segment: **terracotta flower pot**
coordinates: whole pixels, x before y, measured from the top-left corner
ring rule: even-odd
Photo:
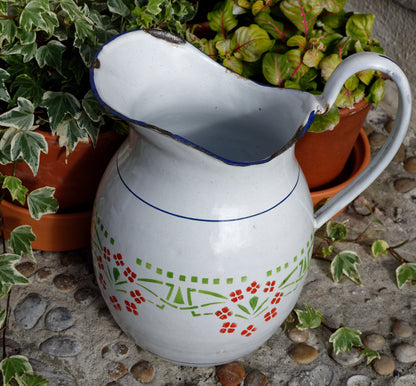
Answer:
[[[355,105],[353,109],[341,109],[340,114],[341,118],[339,123],[333,130],[317,133],[308,132],[295,144],[295,154],[311,190],[322,189],[328,188],[335,179],[340,175],[346,164],[356,142],[363,124],[368,113],[371,108],[371,104],[365,101],[361,101]]]
[[[317,189],[311,191],[311,196],[314,207],[320,203],[323,200],[329,199],[339,192],[363,171],[367,166],[370,160],[371,152],[369,141],[363,129],[361,129],[357,140],[354,145],[350,156],[343,170],[339,175],[337,179],[333,182],[332,186],[325,189]]]
[[[3,216],[5,237],[8,238],[11,230],[20,225],[30,225],[37,238],[31,245],[35,249],[49,251],[63,251],[88,247],[90,243],[90,235],[91,213],[98,185],[108,163],[126,137],[112,131],[100,134],[96,147],[89,144],[80,143],[65,162],[65,150],[59,146],[57,137],[45,132],[40,132],[45,136],[49,150],[47,154],[41,153],[39,171],[35,178],[28,166],[22,163],[18,164],[15,175],[20,178],[25,186],[31,191],[44,186],[56,187],[55,196],[59,203],[59,210],[57,214],[45,215],[38,221],[31,218],[28,209],[21,207],[17,202],[12,203],[5,200],[0,204],[0,208]],[[12,175],[12,165],[0,165],[0,173]]]

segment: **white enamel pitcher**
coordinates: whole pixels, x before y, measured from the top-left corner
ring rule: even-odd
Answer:
[[[96,198],[92,229],[94,267],[102,294],[117,323],[141,347],[167,360],[186,365],[213,365],[232,361],[254,351],[275,332],[293,308],[300,294],[310,262],[315,229],[322,225],[363,191],[389,164],[405,136],[410,118],[411,96],[409,85],[401,69],[390,58],[374,53],[360,53],[347,58],[336,69],[320,97],[301,91],[264,86],[243,78],[221,66],[190,44],[175,36],[156,30],[141,30],[122,34],[105,44],[97,55],[91,74],[92,87],[100,102],[109,110],[130,123],[130,135],[111,162],[101,182]],[[398,85],[399,103],[396,124],[384,146],[366,169],[349,185],[314,214],[307,184],[294,155],[294,143],[307,129],[315,115],[325,112],[334,102],[343,84],[354,73],[372,68],[388,74]]]

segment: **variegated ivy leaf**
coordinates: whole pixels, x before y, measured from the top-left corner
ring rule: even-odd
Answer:
[[[28,284],[29,280],[24,276],[15,268],[15,264],[19,262],[22,256],[15,254],[7,253],[0,255],[0,297],[5,296],[12,285],[19,284]]]
[[[22,185],[22,183],[20,179],[14,176],[6,176],[4,179],[3,183],[2,188],[6,189],[10,192],[12,199],[12,200],[16,200],[22,205],[24,205],[26,200],[26,195],[28,191],[26,187]]]
[[[360,339],[361,332],[358,330],[346,327],[341,327],[334,332],[329,338],[329,342],[333,344],[333,349],[336,356],[340,351],[348,352],[355,346],[359,347],[362,346],[361,337]]]
[[[23,385],[28,386],[45,386],[49,384],[49,381],[44,378],[41,375],[26,373],[19,377],[19,381],[22,382]]]
[[[30,168],[34,176],[36,176],[38,171],[40,159],[40,152],[47,153],[48,151],[48,146],[44,136],[39,133],[32,131],[18,131],[14,136],[11,142],[11,157],[13,161],[23,160]]]
[[[317,133],[329,130],[333,130],[340,120],[340,115],[339,110],[337,106],[332,106],[329,111],[324,114],[319,115],[315,115],[315,117],[311,125],[308,130],[309,132],[313,132]]]
[[[35,107],[40,105],[43,95],[44,91],[38,81],[37,81],[32,77],[27,74],[22,74],[18,75],[15,79],[12,84],[12,88],[16,90],[14,93],[14,98],[22,97],[27,99],[31,101]]]
[[[299,323],[295,326],[299,329],[302,330],[307,329],[311,329],[319,327],[324,320],[322,313],[305,304],[305,311],[301,310],[295,309]]]
[[[98,138],[99,130],[99,124],[96,123],[91,120],[87,114],[83,111],[76,116],[77,122],[80,128],[87,133],[92,142],[93,146],[95,146],[97,142]]]
[[[59,125],[61,124],[67,114],[73,117],[80,111],[80,104],[77,98],[73,95],[69,93],[65,92],[61,92],[47,91],[43,96],[41,106],[46,108],[48,112],[50,126],[53,134],[55,134]]]
[[[353,39],[358,40],[363,44],[367,44],[370,40],[370,36],[373,28],[374,20],[374,14],[353,14],[348,20],[346,24],[346,34]]]
[[[129,9],[122,0],[108,0],[108,7],[111,13],[114,13],[120,15],[124,17],[128,16],[130,14],[130,10]]]
[[[318,15],[322,12],[323,8],[320,0],[283,0],[280,4],[280,9],[284,14],[296,27],[300,31],[307,37],[310,32],[313,28],[315,24]]]
[[[39,67],[43,68],[45,66],[49,66],[55,69],[60,72],[62,67],[62,56],[66,48],[63,44],[56,40],[50,40],[47,44],[40,47],[39,48],[36,54],[36,60],[38,63]]]
[[[5,80],[6,81],[9,79],[10,75],[7,71],[1,68],[0,69],[0,100],[2,100],[6,102],[9,102],[10,100],[10,95],[7,88],[5,84]],[[1,41],[0,44],[1,46]]]
[[[398,288],[400,289],[408,282],[415,286],[416,282],[416,263],[402,263],[396,270],[396,279]]]
[[[24,98],[20,97],[17,100],[17,107],[14,108],[0,115],[0,126],[10,127],[24,131],[31,130],[33,126],[34,122],[34,107],[32,103],[28,100]]]
[[[17,37],[20,43],[20,44],[25,45],[32,44],[36,42],[36,32],[32,30],[28,31],[27,31],[23,29],[18,29],[17,32]]]
[[[233,13],[233,8],[234,4],[233,0],[225,0],[224,2],[220,3],[217,8],[207,14],[207,18],[210,27],[213,31],[220,32],[223,38],[225,38],[228,32],[237,26],[238,22]]]
[[[59,145],[66,148],[67,158],[74,149],[79,142],[88,143],[89,138],[87,133],[78,121],[79,113],[74,117],[69,117],[65,118],[57,127],[56,133],[59,137]]]
[[[32,232],[32,228],[28,225],[23,225],[15,228],[13,230],[10,234],[9,240],[8,241],[8,245],[12,250],[15,254],[20,256],[23,254],[27,254],[34,262],[35,260],[31,244],[36,238],[35,234]]]
[[[33,371],[31,366],[28,360],[25,356],[19,355],[14,355],[16,356],[11,356],[4,359],[0,362],[0,369],[2,373],[3,379],[3,385],[10,385],[10,381],[13,379],[17,380],[21,376],[26,373],[32,373]]]
[[[55,191],[55,187],[45,187],[34,190],[27,197],[27,201],[30,214],[33,219],[39,220],[43,215],[56,213],[59,207],[58,201],[53,197]]]
[[[262,68],[263,74],[266,80],[270,83],[277,86],[282,87],[284,86],[284,82],[289,78],[291,69],[288,58],[286,54],[280,54],[272,52],[268,52],[264,57],[262,63]]]
[[[94,25],[91,19],[84,17],[85,18],[80,18],[75,20],[74,25],[75,23],[76,38],[80,39],[82,41],[87,38],[91,39],[93,40],[95,35],[94,32]]]
[[[241,27],[236,30],[233,36],[233,52],[236,57],[247,62],[255,62],[260,59],[263,54],[269,50],[270,50],[274,43],[270,38],[267,32],[257,25],[253,24],[247,27]]]
[[[326,232],[332,241],[337,241],[345,239],[347,235],[347,228],[345,224],[343,223],[339,223],[331,221],[328,221],[326,225]]]
[[[362,285],[361,279],[359,273],[357,269],[357,265],[361,264],[361,260],[355,252],[351,251],[343,251],[336,255],[331,264],[331,273],[334,281],[339,282],[343,274],[344,275],[351,280],[357,284]]]
[[[3,46],[3,42],[6,41],[10,43],[14,41],[17,32],[17,28],[15,23],[14,20],[10,19],[1,19],[0,17],[0,46]]]
[[[20,24],[25,30],[29,31],[33,29],[46,32],[49,36],[52,34],[55,28],[59,26],[59,22],[57,17],[54,12],[50,11],[49,6],[49,1],[43,0],[34,0],[25,3],[26,5],[22,12],[20,16]]]
[[[378,255],[386,255],[389,247],[389,244],[384,240],[377,240],[375,241],[374,241],[371,247],[372,253],[374,257],[378,257]]]
[[[6,16],[7,16],[8,12],[8,5],[9,1],[1,0],[0,3],[0,14]]]
[[[60,3],[61,8],[66,12],[67,16],[71,22],[75,21],[78,18],[82,18],[83,15],[79,6],[72,0],[61,0]]]
[[[380,359],[380,355],[377,351],[367,348],[366,348],[362,350],[359,355],[362,356],[367,356],[367,365],[368,365],[375,359]]]

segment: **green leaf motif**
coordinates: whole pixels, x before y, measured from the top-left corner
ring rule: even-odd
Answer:
[[[402,263],[396,270],[396,279],[398,288],[401,289],[408,282],[415,286],[416,282],[416,263]]]
[[[378,255],[386,255],[389,247],[389,244],[384,240],[377,240],[375,241],[374,241],[371,247],[372,253],[374,257],[378,257]]]
[[[359,273],[357,269],[357,265],[361,264],[361,260],[355,252],[351,251],[343,251],[336,255],[331,264],[331,273],[334,281],[339,282],[343,274],[344,275],[357,284],[362,285],[361,279]]]
[[[347,36],[359,41],[363,45],[367,44],[370,40],[370,36],[372,31],[375,17],[374,14],[353,14],[348,20],[346,24],[346,32]]]
[[[328,112],[324,114],[320,115],[316,115],[308,131],[316,133],[322,132],[328,130],[333,130],[340,120],[340,115],[338,107],[332,106]]]
[[[347,228],[344,223],[340,223],[329,221],[326,225],[326,231],[327,235],[331,238],[332,241],[337,241],[345,239],[347,235]]]
[[[53,196],[55,191],[55,187],[45,187],[34,190],[27,196],[27,201],[30,214],[34,219],[39,220],[43,215],[56,213],[59,207],[57,200]]]
[[[8,242],[8,245],[12,250],[15,254],[20,256],[23,254],[27,254],[34,262],[35,260],[31,244],[36,238],[35,234],[32,232],[32,228],[28,225],[21,225],[21,226],[14,228],[10,235]]]
[[[26,187],[22,185],[22,183],[20,179],[14,176],[6,176],[4,179],[3,183],[2,188],[6,189],[10,192],[12,199],[12,200],[16,200],[22,205],[24,205],[26,200],[26,195],[28,191]]]
[[[20,160],[25,161],[32,171],[35,177],[38,171],[40,159],[40,152],[47,153],[48,151],[48,146],[46,141],[43,135],[39,133],[31,131],[20,131],[15,134],[11,142],[11,156],[13,161]]]
[[[17,107],[14,108],[4,113],[0,117],[0,126],[11,127],[24,131],[32,129],[34,122],[34,107],[32,103],[28,100],[24,98],[19,97],[17,101]]]
[[[324,320],[322,313],[305,304],[305,311],[301,310],[295,309],[299,323],[295,326],[300,330],[311,329],[319,327]]]
[[[49,120],[50,125],[53,133],[55,133],[59,125],[64,119],[67,114],[73,117],[80,111],[80,104],[77,98],[73,95],[69,93],[65,92],[58,92],[48,91],[44,94],[41,106],[46,108],[48,112]]]
[[[309,33],[312,29],[315,24],[318,15],[322,12],[323,8],[321,4],[321,0],[283,0],[280,4],[280,8],[283,13],[296,27],[300,31],[307,37]]]
[[[348,352],[355,346],[359,347],[362,346],[361,337],[360,339],[361,332],[355,329],[345,327],[338,328],[330,337],[328,342],[333,343],[333,347],[335,355],[342,351]]]
[[[256,296],[255,296],[251,298],[249,302],[250,306],[253,310],[256,308],[259,298]]]
[[[233,37],[234,55],[238,58],[248,62],[254,62],[260,59],[262,55],[272,47],[274,43],[270,38],[267,32],[257,25],[253,24],[248,27],[241,27],[237,29]]]
[[[15,269],[15,264],[21,260],[21,256],[15,254],[8,253],[0,255],[0,286],[9,286],[16,284],[27,284],[29,283],[28,279]],[[1,291],[3,296],[6,294]]]
[[[250,311],[244,306],[240,304],[238,304],[238,307],[245,313],[250,315]]]
[[[16,356],[11,356],[2,360],[0,364],[0,370],[2,371],[3,381],[4,385],[9,385],[12,379],[17,379],[21,376],[26,373],[32,373],[32,368],[27,358],[21,355],[14,355]]]
[[[117,267],[114,267],[113,269],[113,273],[114,281],[117,282],[120,276],[120,272]]]

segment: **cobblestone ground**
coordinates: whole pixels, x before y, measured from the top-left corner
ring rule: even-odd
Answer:
[[[29,286],[14,287],[11,294],[11,312],[6,344],[10,353],[20,353],[29,357],[36,372],[49,379],[51,385],[67,386],[71,385],[104,386],[149,384],[154,385],[219,385],[222,373],[235,375],[245,385],[330,385],[416,385],[416,289],[409,284],[398,290],[395,279],[395,270],[399,263],[389,255],[373,259],[366,244],[348,243],[343,248],[357,252],[362,260],[359,270],[364,284],[361,288],[346,278],[335,284],[330,277],[329,263],[313,258],[306,283],[298,302],[298,309],[306,303],[321,311],[329,328],[336,328],[342,325],[359,329],[366,345],[378,348],[384,359],[376,364],[367,365],[355,351],[343,357],[335,357],[328,342],[329,330],[322,327],[310,331],[306,336],[296,331],[278,332],[265,344],[252,354],[239,360],[239,364],[220,369],[213,367],[200,368],[184,367],[166,362],[139,348],[116,325],[100,295],[94,276],[89,250],[82,250],[62,253],[36,252],[36,264],[26,259],[17,268],[32,281]],[[416,261],[416,172],[415,168],[416,142],[414,127],[395,160],[377,181],[338,217],[337,221],[348,221],[352,237],[364,229],[371,220],[366,205],[372,206],[376,215],[388,228],[379,235],[393,245],[409,240],[399,251],[407,261]],[[371,114],[366,128],[374,151],[381,145],[387,136],[389,116],[380,112]],[[315,248],[319,249],[319,240],[315,240]]]

